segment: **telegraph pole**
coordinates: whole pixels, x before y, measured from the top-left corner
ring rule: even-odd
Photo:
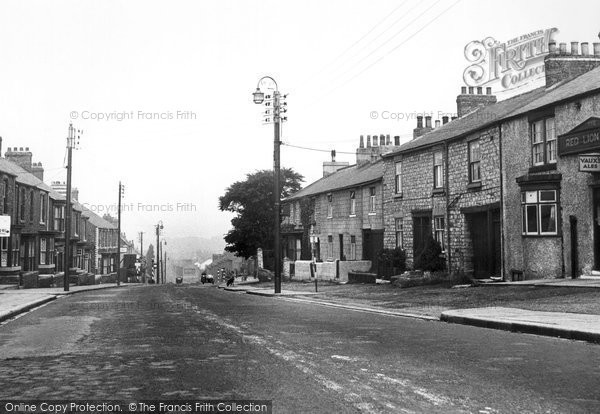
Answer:
[[[69,126],[67,141],[68,156],[67,169],[67,187],[65,213],[65,236],[64,259],[64,291],[69,291],[69,270],[71,266],[71,249],[70,245],[71,231],[71,221],[72,217],[71,213],[72,207],[71,199],[72,175],[72,149],[78,144],[80,136],[83,132],[75,129],[71,123]]]
[[[117,247],[117,286],[121,286],[120,285],[121,251],[121,210],[122,188],[121,181],[119,181],[118,214],[118,235],[117,240],[118,238]]]
[[[139,232],[140,242],[140,252],[141,250],[140,259],[140,269],[142,269],[141,264],[144,263],[143,241],[143,236],[144,232]],[[142,272],[142,283],[145,284],[146,282],[146,274],[145,265]]]
[[[160,269],[161,271],[160,264],[161,259],[160,244],[160,230],[163,229],[163,225],[162,220],[159,220],[159,221],[156,226],[156,267],[157,265],[156,272],[156,284],[160,284]]]

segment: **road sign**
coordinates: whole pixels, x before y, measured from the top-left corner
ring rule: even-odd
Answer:
[[[11,217],[7,215],[0,215],[0,237],[10,237],[11,219]]]
[[[579,156],[579,172],[600,172],[600,154],[584,154]]]

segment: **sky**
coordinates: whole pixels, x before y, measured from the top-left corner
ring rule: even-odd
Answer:
[[[122,220],[128,239],[137,239],[139,231],[151,239],[155,223],[162,219],[165,236],[221,237],[229,231],[232,215],[218,210],[218,199],[232,183],[257,170],[273,168],[273,126],[262,124],[262,107],[252,103],[252,94],[261,76],[273,76],[282,94],[287,94],[288,120],[282,127],[281,164],[304,174],[307,184],[322,176],[322,162],[330,160],[329,150],[336,149],[338,161],[354,162],[360,135],[400,135],[403,143],[411,137],[417,113],[454,114],[466,66],[465,47],[471,42],[491,37],[500,43],[539,30],[558,28],[553,38],[558,42],[598,42],[600,2],[588,1],[384,0],[324,0],[112,1],[0,1],[0,132],[3,155],[7,147],[30,147],[34,161],[44,164],[46,182],[66,180],[65,157],[68,123],[83,131],[78,149],[73,154],[73,186],[78,188],[80,202],[98,213],[116,215],[119,180],[125,185]],[[511,94],[498,89],[498,99]],[[315,149],[300,149],[285,144]]]

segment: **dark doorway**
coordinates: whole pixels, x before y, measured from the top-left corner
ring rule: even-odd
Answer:
[[[600,188],[594,188],[593,193],[593,222],[594,248],[594,270],[600,270]]]
[[[501,246],[500,239],[501,235],[500,216],[499,209],[494,209],[481,212],[471,213],[466,215],[470,233],[473,254],[471,259],[475,278],[486,278],[500,275],[501,269]]]
[[[339,234],[339,246],[340,256],[340,260],[346,260],[345,254],[344,253],[344,249],[343,234]]]
[[[416,216],[413,216],[413,258],[415,259],[420,256],[426,245],[428,238],[432,237],[431,216],[429,215],[420,215]]]
[[[383,248],[383,230],[379,230],[363,229],[363,260],[370,260],[372,264],[371,271],[377,271],[378,262],[377,258],[379,253]]]
[[[569,216],[570,230],[570,235],[571,261],[571,276],[573,279],[578,277],[578,241],[577,222],[577,218],[574,216]],[[597,261],[597,254],[596,257],[595,261]],[[597,239],[595,237],[595,244]]]

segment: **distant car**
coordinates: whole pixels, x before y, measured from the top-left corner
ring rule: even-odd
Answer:
[[[214,279],[213,275],[208,274],[202,274],[201,277],[201,284],[208,283],[214,284]]]
[[[183,280],[183,277],[176,277],[176,284],[182,284]]]

